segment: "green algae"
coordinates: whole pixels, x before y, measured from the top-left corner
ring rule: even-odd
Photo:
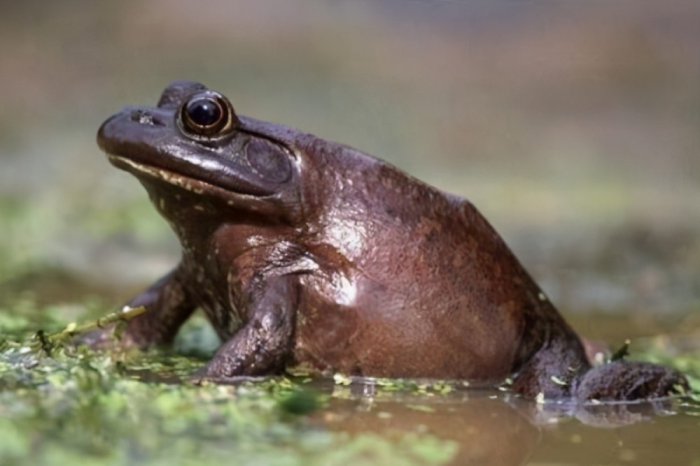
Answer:
[[[184,327],[173,350],[141,352],[109,351],[103,352],[67,345],[35,345],[38,328],[48,335],[61,330],[79,312],[95,317],[105,310],[95,302],[74,305],[38,306],[26,295],[0,310],[0,465],[59,464],[115,465],[130,464],[158,465],[259,464],[271,465],[418,464],[454,464],[456,457],[470,451],[459,441],[424,427],[427,421],[453,423],[470,409],[455,398],[447,406],[441,403],[464,388],[458,382],[384,379],[364,380],[364,387],[371,386],[374,392],[357,406],[361,409],[353,415],[339,408],[346,399],[350,407],[357,396],[351,391],[363,382],[340,376],[326,380],[330,393],[306,375],[267,378],[233,385],[193,384],[190,377],[207,362],[217,341],[201,317],[195,317]],[[635,343],[633,357],[673,365],[687,373],[695,385],[700,375],[700,352],[686,352],[675,358],[666,346],[650,344],[640,351]],[[686,404],[683,409],[690,416],[696,416],[698,404]],[[369,416],[377,419],[374,429],[364,428]],[[345,422],[358,423],[363,427],[346,429]],[[499,424],[495,433],[506,429]],[[393,431],[392,425],[403,426]]]
[[[99,352],[83,347],[55,344],[48,352],[43,345],[35,345],[37,324],[43,315],[50,331],[60,329],[58,322],[43,309],[33,308],[26,301],[20,306],[2,308],[0,323],[2,338],[0,358],[0,465],[53,464],[117,465],[126,464],[167,465],[247,464],[286,465],[398,464],[443,464],[451,459],[455,451],[453,444],[426,433],[409,433],[398,439],[387,439],[375,433],[352,434],[327,430],[313,415],[324,406],[326,397],[307,386],[308,379],[294,380],[287,377],[270,378],[234,385],[192,384],[189,377],[206,363],[197,356],[160,351],[136,352],[111,351]],[[188,330],[198,332],[196,323]]]
[[[656,344],[652,341],[647,344],[644,348],[640,348],[635,354],[635,358],[653,363],[665,365],[673,367],[687,376],[691,389],[689,396],[700,402],[700,343],[693,351],[685,351],[681,354],[675,355],[669,352],[667,348],[660,344]]]

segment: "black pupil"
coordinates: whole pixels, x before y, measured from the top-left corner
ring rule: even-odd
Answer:
[[[199,98],[188,103],[186,109],[187,114],[190,120],[197,125],[205,127],[213,125],[219,122],[222,116],[222,111],[220,106],[213,100],[208,98]]]

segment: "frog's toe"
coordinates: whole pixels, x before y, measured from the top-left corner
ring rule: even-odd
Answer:
[[[575,396],[581,401],[630,401],[662,398],[684,393],[690,389],[687,379],[678,371],[665,367],[649,363],[626,361],[616,361],[592,369],[585,373],[575,387]]]

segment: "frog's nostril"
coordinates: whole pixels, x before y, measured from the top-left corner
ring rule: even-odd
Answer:
[[[164,126],[164,123],[157,117],[151,113],[147,111],[141,110],[135,110],[131,112],[131,120],[143,125],[158,126]]]

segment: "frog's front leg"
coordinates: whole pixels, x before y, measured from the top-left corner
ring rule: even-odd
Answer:
[[[146,307],[146,312],[129,321],[120,342],[121,346],[145,348],[170,344],[181,326],[192,314],[196,306],[191,296],[184,285],[185,280],[181,265],[156,282],[144,292],[129,302],[126,306],[133,307]],[[113,341],[114,325],[95,332],[91,333],[80,339],[80,342],[95,347],[102,347],[109,346]]]
[[[236,334],[222,345],[202,374],[204,378],[216,381],[224,381],[234,377],[267,374],[282,369],[292,347],[293,329],[298,300],[298,281],[295,275],[287,275],[272,278],[251,288],[248,310],[249,320]]]

